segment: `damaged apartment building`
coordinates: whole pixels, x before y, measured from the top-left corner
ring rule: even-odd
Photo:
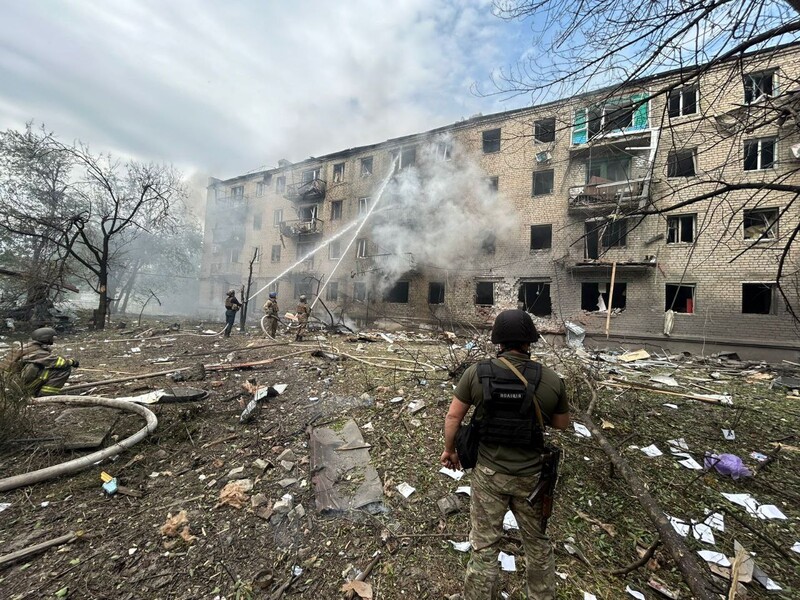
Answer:
[[[253,292],[282,276],[253,300],[252,308],[259,317],[267,291],[278,291],[282,310],[292,310],[299,294],[313,295],[325,284],[314,315],[360,323],[386,318],[404,323],[487,324],[499,310],[519,306],[532,313],[543,330],[562,333],[565,320],[579,325],[591,336],[634,342],[750,346],[786,352],[800,349],[791,308],[798,309],[798,252],[782,252],[798,226],[797,188],[800,182],[800,44],[792,44],[738,57],[706,68],[688,84],[680,84],[685,73],[677,71],[541,105],[465,120],[433,130],[292,163],[282,160],[276,168],[209,183],[199,305],[204,313],[218,315],[226,289],[242,287],[252,267]],[[512,225],[501,234],[473,235],[467,263],[445,264],[411,260],[402,268],[387,269],[386,227],[378,240],[369,218],[360,230],[355,225],[369,213],[388,174],[418,168],[421,160],[452,161],[457,176],[461,159],[480,168],[480,185],[498,198],[498,209],[512,214]],[[417,227],[411,211],[396,211],[395,231]]]

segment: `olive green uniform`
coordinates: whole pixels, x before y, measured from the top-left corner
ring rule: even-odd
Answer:
[[[269,298],[263,307],[267,317],[268,323],[269,335],[275,339],[277,330],[279,309],[277,301],[278,300]]]
[[[541,530],[541,502],[532,507],[526,500],[538,481],[542,461],[538,450],[481,443],[479,447],[478,461],[471,478],[471,525],[470,540],[472,551],[465,578],[465,600],[489,600],[497,596],[499,566],[497,560],[499,550],[498,545],[503,536],[503,517],[510,508],[518,523],[525,553],[527,597],[531,600],[553,600],[555,596],[554,558],[549,539]],[[534,394],[541,409],[544,422],[548,425],[551,415],[569,413],[564,383],[552,369],[542,365],[540,382]],[[482,415],[483,387],[477,375],[477,365],[471,365],[459,381],[454,394],[460,401],[475,406],[479,417]],[[511,351],[502,355],[520,370],[529,359],[526,355]],[[492,361],[495,367],[508,370],[502,362],[496,359]]]
[[[298,321],[298,328],[295,339],[298,341],[302,341],[308,323],[310,312],[308,304],[304,302],[300,302],[297,306],[296,310],[296,314]]]

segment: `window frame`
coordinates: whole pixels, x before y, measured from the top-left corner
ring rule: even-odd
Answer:
[[[665,296],[665,311],[670,310],[677,314],[685,314],[692,315],[696,314],[695,308],[697,295],[697,287],[696,283],[673,283],[665,282],[664,286]],[[691,312],[685,309],[688,307],[684,305],[683,310],[676,309],[677,298],[680,293],[681,288],[691,289],[691,296],[692,308]],[[672,296],[670,296],[670,288],[674,288]]]
[[[697,148],[690,148],[672,149],[668,151],[667,160],[667,178],[685,178],[697,176]],[[685,166],[687,162],[687,154],[691,161],[691,173],[684,173],[678,172],[681,166]]]
[[[326,286],[326,300],[331,301],[338,301],[338,287],[339,281],[329,281]]]
[[[283,221],[283,208],[279,209],[273,209],[273,227],[279,227]]]
[[[286,178],[285,174],[280,176],[276,177],[276,193],[281,194],[285,193],[286,187]]]
[[[445,303],[445,295],[446,287],[445,282],[433,281],[429,281],[428,286],[428,305],[440,305]],[[439,292],[435,296],[440,300],[431,302],[431,299],[434,298],[434,292],[435,290]]]
[[[667,215],[667,239],[666,243],[669,245],[690,244],[694,243],[697,237],[697,213],[690,213],[692,214]],[[692,231],[692,239],[688,241],[683,240],[684,227],[686,219],[690,219]],[[674,241],[671,241],[671,233],[675,231]]]
[[[489,188],[489,191],[495,193],[499,192],[499,176],[492,176],[485,179]]]
[[[755,243],[760,242],[769,242],[777,240],[779,235],[779,225],[781,209],[776,207],[761,207],[763,208],[744,209],[742,215],[742,222],[743,240],[749,242]],[[745,226],[747,218],[753,219],[754,215],[759,214],[768,214],[766,213],[774,214],[774,220],[768,221],[769,225],[763,234],[756,237],[747,237],[746,230],[748,227]]]
[[[533,171],[532,180],[531,197],[534,197],[550,195],[554,193],[554,169],[545,169],[543,170],[537,170]],[[549,179],[549,188],[541,189],[537,190],[537,183],[539,183],[543,180],[541,185],[547,185]]]
[[[410,282],[407,280],[397,280],[391,287],[386,289],[382,298],[384,303],[399,304],[408,304],[410,301]],[[402,290],[403,286],[405,289],[405,300],[392,299],[395,291],[401,290],[400,297],[403,297]]]
[[[345,167],[345,162],[341,162],[333,164],[332,179],[333,183],[340,183],[344,181]]]
[[[743,77],[743,101],[745,105],[749,105],[755,103],[763,96],[770,97],[774,97],[777,92],[777,80],[776,82],[777,69],[765,69],[744,74]],[[755,90],[761,91],[761,86],[756,86],[756,78],[762,79],[766,76],[769,76],[771,89],[769,93],[761,93],[755,96]]]
[[[627,247],[627,236],[629,233],[627,217],[606,222],[600,237],[600,243],[603,248],[623,248]],[[621,234],[618,233],[617,237],[613,237],[615,227],[616,228],[624,228],[624,230]]]
[[[335,201],[331,201],[331,207],[330,220],[332,221],[341,220],[343,212],[343,200],[337,200]]]
[[[492,154],[501,152],[502,133],[502,127],[482,131],[482,146],[483,154]],[[492,134],[496,134],[496,140]]]
[[[273,244],[271,248],[271,263],[276,263],[281,262],[282,247],[281,244]]]
[[[340,240],[331,240],[328,245],[328,258],[331,260],[338,260],[342,257],[341,249]],[[336,250],[334,253],[334,249]]]
[[[448,161],[452,160],[452,154],[453,146],[452,142],[441,141],[437,143],[436,154],[437,159],[441,161]]]
[[[356,242],[356,258],[368,258],[368,242],[367,238],[358,238]]]
[[[305,185],[314,181],[321,179],[321,167],[317,167],[301,171],[301,185]]]
[[[367,303],[367,289],[366,282],[359,282],[357,281],[353,283],[353,300],[358,302]]]
[[[365,216],[369,211],[371,197],[367,196],[365,197],[359,197],[358,200],[358,213],[357,213],[359,217]]]
[[[261,254],[262,256],[261,247],[259,246],[253,246],[253,264],[256,264],[261,262]]]
[[[477,306],[494,306],[495,302],[495,281],[476,281],[475,289],[474,304]],[[488,297],[485,291],[483,297],[478,289],[482,286],[490,286],[491,294],[491,303],[479,302],[479,300],[483,298]]]
[[[763,138],[756,138],[744,141],[743,150],[743,171],[747,172],[760,171],[764,171],[774,169],[776,165],[778,153],[778,141],[776,137],[765,137]],[[763,163],[764,147],[764,142],[769,142],[772,146],[772,159],[769,165],[765,167]],[[748,168],[748,148],[756,147],[755,155],[756,159],[756,163],[754,168]]]
[[[670,119],[683,117],[691,115],[695,115],[699,113],[699,87],[695,84],[691,84],[671,89],[667,94],[667,114]],[[693,110],[690,112],[686,112],[686,98],[687,94],[693,92],[694,100]],[[673,113],[673,99],[677,99],[677,112]]]
[[[374,156],[369,156],[367,157],[362,157],[360,160],[360,167],[359,172],[361,178],[372,176],[373,172],[374,164]]]
[[[530,251],[535,252],[551,250],[552,248],[552,224],[538,224],[530,226]],[[547,245],[543,245],[539,247],[534,247],[534,230],[547,231],[546,237]]]
[[[741,282],[741,314],[766,315],[776,315],[777,313],[776,288],[777,290],[776,282]],[[746,304],[745,301],[745,286],[755,287],[758,286],[769,287],[769,310],[765,312],[763,311],[755,311],[751,310],[745,311]],[[747,303],[752,304],[753,300]]]
[[[233,199],[244,199],[244,183],[239,185],[233,186],[230,189],[230,197]]]
[[[266,189],[266,185],[264,181],[260,181],[256,183],[256,196],[258,197],[262,197],[265,193]]]

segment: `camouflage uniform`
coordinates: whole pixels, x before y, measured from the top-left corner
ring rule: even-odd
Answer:
[[[310,311],[308,304],[305,301],[301,300],[296,309],[296,314],[298,321],[298,328],[295,339],[297,341],[302,341],[304,333],[307,327]]]
[[[527,596],[528,600],[553,600],[555,595],[554,558],[549,539],[541,530],[541,503],[531,507],[526,500],[538,481],[541,461],[539,452],[532,449],[484,444],[479,445],[478,463],[471,476],[471,525],[470,540],[472,551],[465,578],[465,600],[489,600],[497,597],[499,575],[498,546],[503,536],[502,521],[509,508],[517,519],[525,553],[525,567]],[[564,383],[553,370],[542,365],[542,379],[534,392],[546,424],[554,414],[568,413],[568,406]],[[483,398],[483,388],[477,376],[477,365],[471,365],[463,375],[454,393],[456,398],[480,411]],[[510,351],[502,355],[520,369],[528,360],[527,355]],[[506,368],[500,361],[494,360],[495,367]]]
[[[23,345],[21,361],[24,365],[21,372],[21,378],[32,395],[37,396],[58,395],[66,382],[76,361],[53,354],[48,345],[34,341]]]
[[[279,307],[276,299],[269,298],[263,307],[267,317],[268,323],[269,335],[275,339],[277,330]]]

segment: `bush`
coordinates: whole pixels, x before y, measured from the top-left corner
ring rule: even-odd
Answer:
[[[31,397],[29,392],[24,385],[19,375],[7,372],[0,372],[0,446],[4,445],[7,441],[19,436],[31,430],[28,411]]]

